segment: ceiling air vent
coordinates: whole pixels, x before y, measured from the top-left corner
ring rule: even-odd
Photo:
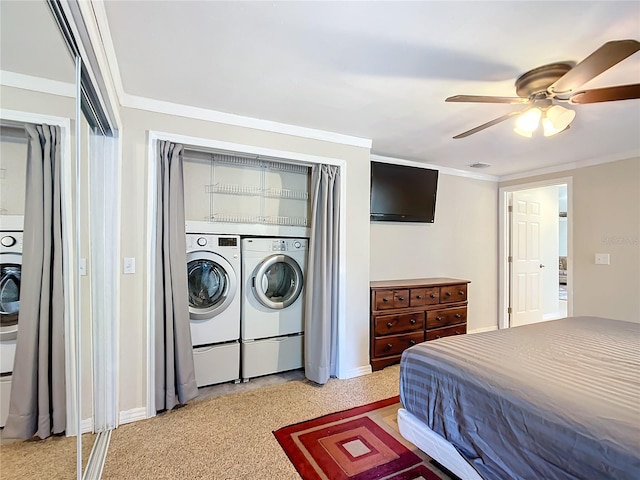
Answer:
[[[475,163],[473,164],[467,165],[472,168],[476,168],[480,169],[489,167],[492,165],[485,163]]]

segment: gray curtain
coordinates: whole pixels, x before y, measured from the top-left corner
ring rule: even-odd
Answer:
[[[339,216],[340,194],[339,171],[338,166],[314,165],[312,173],[312,185],[311,236],[309,246],[308,272],[306,278],[305,319],[305,375],[309,380],[324,385],[331,376],[336,376],[337,352],[338,292],[338,274]]]
[[[63,264],[61,184],[61,168],[60,127],[44,125],[27,125],[28,147],[24,225],[24,236],[20,299],[19,325],[10,399],[9,413],[4,432],[4,437],[25,439],[36,435],[43,439],[53,434],[64,433],[66,426],[66,397],[65,374]]]
[[[156,357],[155,380],[155,390],[156,411],[169,410],[194,398],[198,393],[196,383],[189,322],[186,250],[182,146],[165,141],[159,141],[157,148],[158,154],[156,252],[155,281],[155,352]]]

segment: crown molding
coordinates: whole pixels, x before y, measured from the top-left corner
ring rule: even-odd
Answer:
[[[373,161],[411,166],[422,168],[428,168],[437,170],[441,173],[450,175],[463,177],[486,181],[497,182],[499,181],[499,177],[491,175],[478,173],[431,164],[384,156],[373,154],[369,157]]]
[[[623,153],[612,154],[598,158],[588,159],[560,164],[558,165],[507,175],[499,177],[499,182],[504,182],[522,179],[572,170],[603,164],[640,157],[640,150],[634,150]]]
[[[125,107],[171,115],[248,128],[295,136],[329,142],[371,149],[372,140],[347,135],[260,119],[232,114],[196,107],[131,95],[124,93],[121,99],[121,104]]]
[[[4,70],[0,70],[0,85],[27,90],[50,94],[67,97],[75,98],[76,94],[76,88],[75,83],[70,83],[54,80]]]

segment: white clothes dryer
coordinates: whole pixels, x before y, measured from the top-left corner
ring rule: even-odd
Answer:
[[[242,242],[243,274],[243,306],[242,339],[246,340],[273,337],[303,332],[304,328],[304,283],[308,250],[308,239],[268,238],[244,238]]]
[[[187,255],[188,294],[191,332],[193,346],[198,346],[238,340],[240,336],[240,279],[241,271],[240,248],[240,236],[222,235],[186,233]]]
[[[242,378],[246,380],[250,378],[303,367],[304,297],[304,289],[308,250],[308,240],[303,238],[244,238],[242,242],[243,286],[241,335]]]
[[[9,400],[11,385],[11,375],[13,370],[19,319],[20,301],[20,291],[22,260],[23,231],[0,231],[0,427],[4,426],[8,414]]]

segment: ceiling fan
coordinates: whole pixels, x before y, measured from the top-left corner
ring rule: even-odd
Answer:
[[[583,104],[614,101],[640,98],[640,84],[633,84],[579,91],[574,91],[588,81],[640,50],[640,42],[632,39],[607,42],[575,66],[565,63],[556,63],[542,66],[529,71],[518,78],[515,83],[517,97],[459,95],[448,97],[445,102],[465,102],[515,104],[526,104],[527,108],[509,113],[453,137],[457,139],[466,137],[518,115],[515,132],[526,137],[531,137],[541,121],[545,136],[551,136],[566,130],[575,116],[575,111],[563,107],[557,103]]]

